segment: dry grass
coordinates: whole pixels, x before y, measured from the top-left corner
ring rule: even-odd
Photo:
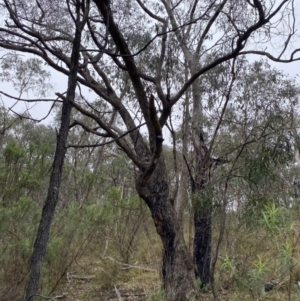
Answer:
[[[123,300],[145,300],[154,292],[158,290],[160,281],[157,272],[153,271],[145,271],[139,268],[123,269],[121,265],[110,260],[99,260],[89,257],[83,257],[78,262],[73,265],[68,273],[66,284],[60,286],[60,294],[64,292],[67,296],[63,300],[86,301],[115,300],[120,300],[120,295]]]

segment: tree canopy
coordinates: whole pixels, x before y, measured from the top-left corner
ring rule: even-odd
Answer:
[[[287,114],[293,119],[298,89],[279,72],[272,70],[261,61],[253,64],[247,64],[247,56],[255,55],[281,63],[291,63],[300,59],[299,49],[295,48],[297,17],[294,0],[220,0],[148,1],[86,0],[46,1],[0,0],[0,6],[3,16],[0,22],[0,46],[5,52],[1,59],[1,79],[11,80],[19,95],[12,95],[17,100],[30,102],[49,101],[62,104],[61,124],[57,139],[57,151],[61,156],[57,172],[60,173],[66,148],[99,147],[113,143],[127,155],[131,162],[135,178],[135,188],[150,210],[157,232],[161,239],[163,247],[162,275],[167,300],[186,300],[195,294],[194,279],[199,278],[202,288],[211,283],[214,288],[214,280],[209,271],[215,264],[211,254],[213,197],[209,192],[209,183],[214,183],[212,173],[217,173],[217,166],[232,166],[221,168],[226,173],[224,185],[226,193],[229,179],[240,177],[254,183],[264,178],[263,168],[286,162],[291,159],[291,139],[297,139],[292,120],[290,128],[284,127],[288,122]],[[193,260],[190,255],[184,240],[182,219],[182,200],[186,185],[191,182],[194,206],[194,222],[195,234]],[[163,146],[168,130],[172,138],[174,162],[179,163],[176,138],[178,129],[172,125],[177,122],[182,125],[181,137],[183,160],[175,169],[175,189],[169,175]],[[56,91],[56,97],[45,98],[50,87],[45,81],[49,76],[49,67],[66,76],[70,81],[65,91]],[[75,144],[67,142],[68,128],[72,131],[83,130],[97,138],[94,144]],[[50,201],[52,208],[48,216],[48,237],[52,216],[58,200],[57,195],[60,181],[58,176],[55,186],[55,201]],[[36,288],[27,292],[27,300],[35,296],[39,276],[33,276]],[[25,99],[24,94],[31,90],[37,91],[38,99]],[[241,173],[237,168],[240,163],[247,166]],[[42,256],[38,261],[36,269],[41,270]],[[224,197],[223,208],[225,213],[228,204]],[[93,96],[86,94],[86,88],[93,92]],[[71,107],[75,113],[70,123]],[[250,156],[253,152],[260,155],[254,158]],[[232,140],[238,143],[230,149]],[[194,156],[187,157],[189,152],[194,152]],[[265,143],[253,144],[261,139]],[[32,266],[35,259],[35,252],[32,257]],[[202,201],[206,198],[210,199],[208,203]],[[40,243],[37,236],[36,246]],[[215,299],[218,293],[214,290]]]

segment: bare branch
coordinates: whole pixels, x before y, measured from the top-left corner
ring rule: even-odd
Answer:
[[[224,117],[228,103],[229,103],[230,98],[234,83],[236,79],[235,68],[235,59],[233,59],[231,70],[231,75],[232,73],[231,79],[228,90],[225,96],[225,101],[216,127],[213,134],[208,151],[204,160],[204,166],[206,163],[206,161],[208,161],[211,155],[212,149],[220,127]]]
[[[136,52],[132,54],[117,53],[113,53],[105,50],[91,49],[86,49],[86,51],[102,52],[112,57],[125,57],[123,58],[130,57],[134,57],[138,55],[148,48],[148,46],[152,44],[154,40],[156,40],[158,37],[166,35],[170,33],[175,32],[182,28],[192,24],[194,24],[206,17],[206,12],[199,17],[193,20],[177,26],[169,30],[159,33],[158,33],[151,39],[140,49]],[[97,1],[95,0],[94,0],[95,2]]]
[[[290,58],[288,59],[282,59],[275,57],[269,53],[264,51],[258,51],[254,50],[244,51],[240,52],[240,55],[254,54],[267,57],[268,58],[273,61],[283,63],[289,63],[293,62],[298,61],[300,60],[300,57],[294,58],[295,54],[299,52],[300,52],[300,48],[299,48],[295,50],[294,50],[290,56]]]
[[[136,0],[142,9],[152,18],[162,23],[164,23],[167,21],[165,20],[152,12],[139,0]]]
[[[145,163],[141,160],[134,153],[122,139],[120,139],[110,126],[105,123],[96,115],[86,110],[76,103],[73,103],[73,106],[80,112],[84,115],[91,118],[92,119],[98,123],[100,127],[106,131],[113,139],[115,139],[116,143],[121,147],[128,156],[138,167],[143,168]],[[66,97],[58,93],[56,94],[63,99]],[[133,132],[137,128],[133,128],[131,132]]]
[[[208,33],[212,26],[215,22],[220,13],[227,2],[229,0],[223,0],[223,1],[218,7],[214,14],[210,19],[200,38],[199,42],[197,46],[196,53],[198,54]]]
[[[16,97],[13,96],[6,93],[2,91],[0,91],[0,95],[1,94],[12,99],[19,100],[17,101],[32,102],[61,102],[59,103],[63,102],[58,99],[59,98],[53,99],[45,99],[41,98],[35,99],[27,99]]]
[[[264,19],[265,21],[265,13],[261,3],[260,0],[253,0],[253,3],[256,8],[257,8],[259,15],[259,19],[263,21]]]
[[[78,145],[70,145],[70,144],[66,147],[71,148],[69,147],[76,148],[80,148],[93,147],[97,147],[107,145],[117,141],[118,140],[124,137],[133,131],[134,131],[146,124],[147,123],[143,123],[135,128],[109,141],[102,143],[98,144]],[[81,125],[86,131],[93,133],[95,133],[96,132],[81,123],[78,123],[78,120],[76,123]],[[105,135],[105,136],[97,132],[96,134],[99,136],[105,137],[109,137],[109,135]]]
[[[151,122],[155,131],[155,141],[152,141],[152,144],[150,144],[152,152],[152,157],[150,162],[147,168],[143,174],[141,178],[141,179],[146,180],[150,178],[154,171],[156,166],[158,163],[160,156],[162,152],[162,144],[164,140],[162,134],[162,129],[159,121],[157,115],[153,95],[150,96],[149,105],[149,110]]]
[[[71,125],[70,123],[69,129],[70,129],[75,126],[78,125],[82,127],[85,131],[96,135],[102,137],[111,137],[106,133],[101,133],[97,131],[96,130],[89,127],[80,121],[76,120],[74,120],[74,121]]]

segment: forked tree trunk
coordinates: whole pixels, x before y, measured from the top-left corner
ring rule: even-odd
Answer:
[[[141,177],[136,180],[136,187],[139,194],[145,201],[151,211],[156,228],[156,230],[160,237],[163,245],[163,252],[162,273],[164,288],[167,300],[172,301],[178,301],[187,300],[193,296],[195,292],[194,287],[194,281],[195,277],[193,264],[187,249],[184,239],[182,229],[179,224],[174,206],[169,198],[169,190],[163,158],[160,158],[160,161],[151,177],[148,181],[143,181]]]

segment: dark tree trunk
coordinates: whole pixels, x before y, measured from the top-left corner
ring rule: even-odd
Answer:
[[[211,249],[212,229],[212,205],[211,198],[207,191],[207,186],[210,181],[210,169],[212,162],[208,149],[205,144],[202,133],[200,131],[199,140],[195,142],[196,150],[196,169],[195,180],[192,184],[192,191],[195,199],[194,228],[195,233],[194,236],[194,252],[193,256],[195,268],[196,278],[200,278],[200,288],[202,289],[207,288],[210,282]]]
[[[210,274],[211,252],[212,225],[211,212],[211,208],[202,208],[194,213],[194,226],[195,230],[194,243],[194,260],[196,276],[198,278],[201,280],[201,288],[206,288],[210,281]]]
[[[66,143],[68,135],[70,116],[72,105],[69,101],[64,101],[62,109],[61,126],[57,138],[57,143],[48,190],[46,201],[43,208],[40,223],[38,229],[31,261],[31,269],[29,279],[27,284],[25,301],[30,301],[34,300],[34,296],[37,292],[39,281],[42,265],[46,252],[46,248],[53,216],[57,204],[62,171],[66,150]]]
[[[163,246],[163,252],[162,273],[164,288],[168,300],[176,301],[187,300],[194,295],[194,280],[195,278],[193,264],[187,249],[184,239],[182,229],[178,221],[176,211],[173,204],[169,198],[169,190],[163,158],[160,158],[160,162],[149,180],[145,182],[138,177],[136,185],[139,195],[144,199],[151,211],[157,232],[161,239]]]
[[[157,232],[161,238],[163,246],[163,260],[162,273],[164,286],[168,300],[177,301],[186,300],[194,294],[194,281],[195,276],[192,262],[187,251],[183,236],[182,228],[180,226],[174,206],[169,197],[169,190],[165,165],[164,160],[161,156],[162,152],[162,127],[170,113],[170,108],[166,98],[162,114],[158,117],[153,95],[148,99],[145,86],[141,77],[139,69],[136,64],[134,58],[126,41],[115,22],[111,7],[110,6],[110,1],[93,0],[103,16],[103,20],[119,51],[124,56],[122,57],[132,84],[144,118],[146,123],[149,135],[149,148],[140,136],[132,132],[132,140],[136,154],[144,161],[144,164],[138,163],[140,173],[136,180],[136,189],[140,196],[147,204],[151,211]],[[133,124],[126,116],[127,124],[128,129],[132,129]]]
[[[66,144],[68,136],[71,112],[74,100],[77,81],[77,77],[79,56],[80,43],[81,39],[82,23],[77,19],[77,25],[71,57],[70,75],[69,75],[67,95],[64,99],[62,107],[61,125],[57,137],[57,142],[48,191],[46,200],[42,212],[40,223],[38,229],[33,252],[31,259],[30,273],[25,293],[25,301],[33,301],[38,289],[39,282],[43,261],[46,253],[46,249],[51,225],[56,206],[57,205],[62,172],[66,150]],[[76,18],[79,18],[79,2],[77,6],[78,13]]]

